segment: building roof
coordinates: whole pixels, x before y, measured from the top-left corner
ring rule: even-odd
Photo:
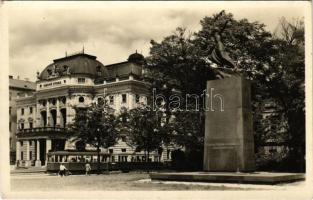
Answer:
[[[144,56],[141,54],[137,53],[137,49],[136,52],[130,55],[128,59],[129,62],[140,63],[144,61]]]
[[[107,70],[102,63],[97,60],[96,61],[96,56],[89,55],[82,52],[83,53],[80,53],[53,60],[53,63],[49,64],[40,74],[38,77],[41,80],[46,80],[52,77],[60,76],[65,75],[69,75],[82,74],[94,77],[101,77],[105,78],[109,75],[108,74]]]
[[[139,64],[127,61],[123,62],[104,66],[107,68],[109,75],[108,79],[109,78],[110,79],[118,77],[126,77],[130,75],[131,74],[137,76],[141,76],[142,74],[142,66],[139,65]]]
[[[28,90],[36,90],[36,83],[29,81],[10,78],[9,81],[9,86],[10,88],[14,88]]]
[[[46,80],[64,75],[73,75],[77,74],[82,75],[87,75],[95,78],[98,80],[102,80],[113,79],[117,77],[127,77],[131,74],[138,77],[142,76],[142,65],[145,63],[143,55],[136,52],[130,55],[127,61],[108,65],[105,66],[100,62],[96,60],[96,56],[91,55],[81,52],[76,54],[53,60],[53,63],[50,64],[37,76],[39,80]]]

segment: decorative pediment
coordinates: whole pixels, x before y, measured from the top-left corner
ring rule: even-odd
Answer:
[[[18,122],[20,123],[24,123],[25,121],[25,119],[19,119]]]
[[[29,117],[28,120],[28,122],[33,122],[34,121],[32,117]]]

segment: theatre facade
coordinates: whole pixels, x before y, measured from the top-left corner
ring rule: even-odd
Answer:
[[[73,122],[75,115],[75,111],[74,107],[79,107],[84,108],[90,106],[91,103],[104,100],[117,112],[124,107],[128,109],[134,108],[141,103],[147,103],[149,86],[143,79],[144,71],[144,58],[141,54],[135,53],[130,55],[127,61],[104,66],[95,56],[82,52],[56,59],[44,69],[41,73],[37,72],[36,90],[32,96],[21,96],[16,100],[17,112],[17,127],[18,125],[16,148],[16,157],[17,165],[26,167],[31,166],[45,166],[49,161],[48,156],[53,152],[62,152],[53,156],[52,162],[68,161],[68,156],[63,152],[76,152],[78,144],[73,140],[73,136],[69,129],[68,125]],[[107,149],[102,149],[101,152],[111,155],[104,161],[117,162],[130,162],[142,161],[146,159],[144,152],[136,152],[134,147],[122,138],[116,145]],[[165,148],[162,152],[152,152],[148,159],[151,161],[166,161],[170,160],[170,148]],[[92,151],[93,148],[87,146],[86,149]],[[71,154],[77,159],[76,154]],[[92,153],[90,159],[93,160]]]

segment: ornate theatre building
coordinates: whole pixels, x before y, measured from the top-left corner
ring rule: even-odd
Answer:
[[[113,64],[105,66],[93,56],[81,52],[79,53],[56,59],[44,69],[41,73],[37,72],[36,90],[33,95],[29,96],[20,97],[16,100],[17,112],[17,127],[18,125],[16,148],[16,157],[17,165],[22,166],[45,166],[47,162],[66,161],[70,159],[67,154],[60,154],[49,157],[50,152],[74,151],[77,150],[77,143],[72,142],[70,133],[67,125],[72,122],[75,116],[75,111],[73,106],[82,107],[87,107],[93,102],[105,99],[109,104],[113,108],[117,111],[124,107],[131,109],[140,103],[147,103],[148,85],[142,79],[144,71],[143,68],[144,58],[141,54],[135,53],[130,55],[127,61]],[[136,152],[134,148],[125,141],[121,139],[116,145],[102,151],[110,154],[109,158],[111,162],[132,162],[141,161],[145,159],[143,152]],[[169,150],[164,150],[162,154],[158,152],[151,153],[149,160],[154,161],[165,161],[171,158]],[[72,160],[77,161],[81,155],[72,154]],[[91,161],[95,158],[90,156]]]

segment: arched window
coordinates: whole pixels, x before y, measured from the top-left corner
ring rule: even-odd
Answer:
[[[103,105],[104,103],[104,101],[102,97],[98,97],[100,98],[97,98],[97,102],[99,105]]]
[[[79,102],[82,103],[84,102],[84,97],[80,96],[82,97],[79,97]]]
[[[61,101],[64,105],[66,102],[66,98],[63,97],[61,100]]]

